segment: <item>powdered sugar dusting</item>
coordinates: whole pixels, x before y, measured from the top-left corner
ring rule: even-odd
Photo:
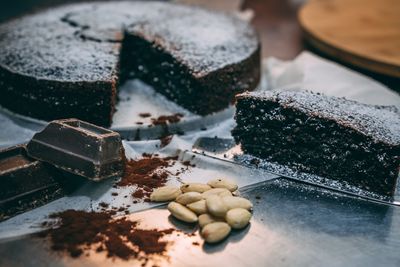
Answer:
[[[90,5],[83,6],[79,12],[72,12],[65,17],[65,21],[82,28],[82,35],[92,39],[117,41],[121,40],[121,31],[125,28],[125,34],[132,34],[140,36],[150,42],[158,43],[159,48],[172,54],[176,59],[198,75],[244,60],[257,50],[259,43],[255,32],[249,24],[235,17],[221,13],[217,13],[196,7],[157,2],[144,3],[140,2],[132,3],[126,2],[106,3],[94,6]]]
[[[118,61],[118,55],[119,45],[110,43],[88,42],[82,41],[76,34],[76,28],[72,27],[61,21],[62,16],[72,9],[64,7],[59,9],[47,11],[36,15],[25,17],[7,23],[0,26],[0,64],[3,68],[29,76],[46,79],[59,80],[63,81],[68,80],[102,81],[111,79],[113,75]]]
[[[369,137],[376,142],[382,142],[391,145],[400,145],[400,114],[395,107],[387,106],[379,106],[363,104],[343,98],[331,97],[307,91],[265,91],[259,92],[245,93],[238,96],[240,98],[251,98],[277,102],[280,105],[285,107],[299,110],[305,113],[309,116],[322,118],[334,121],[337,123],[346,127],[350,127],[359,132]]]
[[[118,62],[121,43],[124,34],[131,34],[138,35],[150,42],[156,42],[159,47],[174,56],[178,62],[185,65],[190,71],[199,76],[226,66],[243,61],[257,51],[259,43],[255,32],[249,24],[233,16],[194,7],[160,2],[116,2],[111,3],[77,4],[53,9],[7,23],[0,26],[0,64],[11,71],[39,78],[55,80],[90,81],[108,80],[115,76]]]
[[[198,8],[194,13],[187,7],[181,7],[178,9],[174,9],[174,13],[179,10],[178,15],[169,14],[171,18],[160,23],[156,22],[155,24],[148,23],[141,25],[136,25],[128,29],[133,33],[139,32],[151,41],[157,41],[161,44],[163,49],[174,55],[177,59],[199,76],[225,66],[240,62],[247,58],[257,50],[259,44],[254,30],[246,23],[238,19],[231,16],[209,12]],[[191,24],[191,28],[186,26]]]

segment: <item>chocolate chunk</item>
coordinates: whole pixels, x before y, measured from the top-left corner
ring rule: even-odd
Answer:
[[[8,218],[22,212],[38,207],[64,195],[63,190],[55,177],[61,174],[53,167],[29,157],[28,157],[24,146],[16,146],[0,151],[0,221]]]
[[[97,181],[110,177],[121,176],[123,172],[124,154],[120,135],[113,131],[75,119],[65,119],[50,122],[44,130],[35,134],[31,141],[27,145],[28,154],[32,157],[49,163],[65,171]]]

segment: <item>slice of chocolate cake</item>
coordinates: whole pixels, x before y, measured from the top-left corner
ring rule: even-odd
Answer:
[[[400,161],[400,115],[394,107],[387,107],[367,105],[341,98],[330,97],[305,91],[268,91],[270,92],[244,93],[237,96],[236,126],[232,132],[236,142],[240,144],[244,152],[266,160],[289,166],[297,170],[318,175],[327,178],[343,181],[361,188],[383,195],[391,196],[394,192],[399,171]]]
[[[0,26],[0,104],[13,111],[46,120],[74,117],[103,126],[110,126],[115,104],[118,84],[129,78],[138,78],[154,86],[156,90],[190,111],[202,115],[221,110],[227,107],[236,93],[254,89],[258,83],[260,75],[260,45],[256,33],[249,24],[233,16],[210,11],[195,7],[162,2],[127,2],[81,4],[69,5],[13,20]]]

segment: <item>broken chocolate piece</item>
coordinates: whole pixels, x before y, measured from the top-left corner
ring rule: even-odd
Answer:
[[[27,145],[28,154],[32,157],[49,163],[68,172],[82,176],[95,181],[111,177],[119,176],[123,174],[124,154],[120,135],[113,131],[75,119],[65,119],[63,120],[57,120],[50,122],[44,130],[35,134],[31,141]]]
[[[32,158],[28,157],[24,146],[16,146],[0,151],[0,182],[1,186],[0,195],[0,222],[22,212],[38,207],[64,195],[63,190],[55,177],[60,174],[56,169]]]

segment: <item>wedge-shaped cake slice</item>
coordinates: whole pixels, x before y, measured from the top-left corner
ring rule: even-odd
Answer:
[[[335,97],[331,97],[306,91],[269,91],[265,92],[244,93],[237,96],[237,109],[235,117],[237,124],[232,133],[237,143],[240,143],[244,152],[270,161],[289,166],[297,170],[318,175],[327,178],[343,181],[361,188],[383,195],[391,196],[394,192],[399,171],[400,159],[400,116],[396,108],[362,104],[357,102]]]

